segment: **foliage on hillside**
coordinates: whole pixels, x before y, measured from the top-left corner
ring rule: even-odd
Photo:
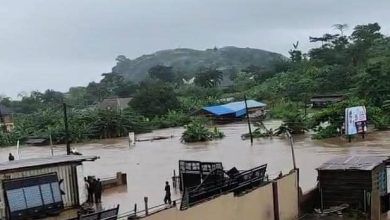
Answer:
[[[184,77],[188,77],[190,78],[196,74],[198,70],[204,67],[218,69],[223,71],[225,78],[236,71],[252,65],[268,67],[275,61],[285,59],[282,55],[262,50],[249,48],[224,47],[220,48],[209,49],[202,51],[201,50],[185,49],[163,50],[149,55],[145,55],[132,60],[122,55],[117,57],[117,63],[113,70],[114,72],[119,73],[127,79],[137,82],[144,80],[147,74],[148,70],[157,65],[163,65],[170,66],[175,73]]]
[[[345,35],[345,25],[336,25],[338,33],[326,33],[322,36],[310,37],[311,42],[321,42],[321,46],[313,48],[307,52],[300,51],[298,41],[289,52],[291,59],[285,59],[279,55],[252,49],[225,48],[202,51],[183,49],[165,51],[131,60],[122,55],[117,58],[117,64],[111,73],[104,73],[100,82],[91,82],[85,87],[73,87],[66,93],[49,90],[42,93],[35,91],[30,94],[22,94],[19,102],[6,97],[0,97],[0,103],[15,111],[16,127],[12,134],[0,134],[1,138],[0,145],[14,144],[18,138],[24,139],[28,136],[46,136],[51,133],[57,142],[63,140],[62,102],[68,103],[70,111],[69,117],[72,140],[77,141],[93,138],[105,138],[125,135],[129,131],[143,132],[151,129],[184,125],[190,121],[191,115],[205,105],[224,103],[225,98],[234,98],[240,100],[245,96],[267,103],[271,117],[282,119],[287,127],[302,132],[308,127],[317,132],[315,138],[324,138],[339,135],[342,128],[344,107],[364,104],[368,109],[369,124],[378,129],[388,129],[390,121],[390,38],[382,34],[377,23],[356,26],[349,36]],[[342,94],[346,97],[345,101],[321,110],[304,115],[305,105],[313,94]],[[128,109],[118,112],[96,110],[96,105],[106,97],[128,97],[134,97]],[[230,87],[223,84],[223,80],[229,80],[233,83]],[[129,79],[141,80],[140,76],[146,76],[143,82],[134,82]]]

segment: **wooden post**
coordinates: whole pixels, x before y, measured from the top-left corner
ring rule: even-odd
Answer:
[[[323,196],[321,184],[319,184],[320,196],[320,204],[321,212],[323,213],[324,208],[323,201]]]
[[[279,210],[279,205],[278,190],[277,181],[273,182],[272,182],[273,198],[274,218],[275,220],[279,220],[280,219]]]
[[[20,141],[18,138],[17,143],[17,150],[18,158],[21,159],[20,150]]]
[[[253,137],[251,127],[249,113],[248,111],[247,100],[246,96],[244,96],[244,100],[245,104],[246,114],[247,120],[249,131],[250,136],[251,144],[253,144]]]
[[[137,211],[137,203],[135,203],[134,206],[134,214],[136,217]]]
[[[145,209],[145,216],[148,216],[148,197],[144,197]]]
[[[177,188],[176,176],[175,169],[173,171],[172,184],[175,189]]]
[[[64,118],[65,130],[65,137],[66,147],[67,155],[70,155],[71,151],[70,150],[69,131],[68,125],[67,108],[66,103],[63,103]]]
[[[51,132],[50,130],[49,141],[50,139],[50,146],[51,156],[55,155],[54,154],[53,149],[53,144]]]

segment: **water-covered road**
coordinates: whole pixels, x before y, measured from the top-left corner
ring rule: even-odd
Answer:
[[[268,163],[268,173],[270,177],[275,176],[281,171],[285,173],[291,170],[293,166],[289,142],[286,138],[280,137],[256,139],[252,146],[249,140],[242,141],[240,135],[247,132],[247,125],[243,123],[220,126],[226,137],[222,139],[206,143],[184,144],[179,141],[183,128],[162,129],[151,133],[139,135],[138,138],[144,138],[163,135],[168,136],[173,135],[173,138],[155,141],[137,142],[135,146],[130,147],[126,138],[104,140],[83,144],[72,145],[85,155],[96,155],[101,157],[98,161],[85,163],[84,169],[87,175],[94,175],[100,178],[113,177],[118,170],[127,173],[128,187],[120,187],[104,191],[103,206],[110,207],[121,203],[121,212],[133,209],[135,202],[141,209],[144,196],[148,196],[150,207],[163,203],[165,181],[170,180],[174,169],[178,170],[178,160],[182,159],[186,160],[219,161],[223,162],[224,168],[229,169],[234,166],[240,169],[248,169],[263,164]],[[295,136],[295,150],[297,165],[300,170],[300,184],[304,191],[313,187],[316,183],[317,174],[315,168],[325,161],[336,155],[358,154],[363,155],[390,155],[390,132],[376,132],[368,135],[365,140],[357,139],[348,144],[344,139],[338,138],[321,141],[312,140],[309,135]],[[23,147],[21,151],[21,158],[45,156],[50,155],[50,147]],[[16,153],[16,147],[0,148],[0,160],[6,161],[9,152]],[[57,146],[54,150],[54,154],[63,154],[65,150],[64,146]],[[264,124],[268,127],[275,127],[280,122],[270,121]],[[179,195],[174,193],[173,197],[177,199]]]

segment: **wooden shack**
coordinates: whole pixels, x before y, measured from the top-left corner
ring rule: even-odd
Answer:
[[[0,163],[0,219],[24,219],[27,217],[39,217],[52,214],[60,211],[65,208],[70,208],[80,205],[86,201],[85,185],[82,164],[85,161],[93,161],[98,158],[95,156],[62,155],[58,156],[39,158],[23,159]]]
[[[316,95],[312,97],[311,97],[310,101],[312,105],[313,108],[324,108],[332,104],[334,104],[343,100],[344,98],[344,96],[339,94],[331,94],[327,95]]]
[[[388,211],[388,205],[387,179],[386,164],[388,163],[389,157],[383,156],[344,156],[334,158],[326,162],[317,168],[319,185],[321,209],[325,209],[343,204],[348,204],[350,208],[361,211],[368,214],[373,219],[379,219],[382,212]]]

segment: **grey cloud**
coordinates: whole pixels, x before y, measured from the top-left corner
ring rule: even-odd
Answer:
[[[386,0],[369,1],[363,0],[327,0],[321,1],[303,0],[178,0],[10,0],[2,2],[0,9],[0,93],[14,96],[21,91],[42,90],[50,88],[66,91],[70,86],[84,85],[90,81],[99,79],[101,73],[109,71],[114,64],[114,58],[121,53],[131,58],[162,49],[184,47],[202,49],[218,46],[233,45],[243,47],[252,47],[265,49],[285,54],[291,47],[292,42],[300,40],[302,49],[306,50],[312,46],[308,41],[308,36],[320,35],[325,32],[334,32],[331,27],[334,23],[347,23],[352,27],[357,24],[380,22],[385,33],[389,33],[390,2]]]

